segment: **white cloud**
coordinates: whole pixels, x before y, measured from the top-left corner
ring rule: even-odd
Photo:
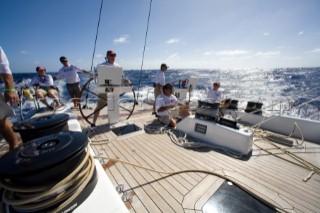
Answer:
[[[271,35],[269,34],[271,33],[266,32],[262,35],[267,36]]]
[[[250,52],[246,50],[223,50],[225,51],[221,51],[216,54],[218,55],[225,56],[229,56],[242,55],[247,54]]]
[[[205,56],[213,55],[214,53],[210,51],[207,51],[202,54]]]
[[[179,39],[173,38],[171,39],[170,39],[167,41],[165,42],[168,44],[172,44],[180,42],[179,41]]]
[[[268,51],[264,52],[260,51],[261,52],[258,52],[254,55],[259,56],[273,56],[278,55],[281,53],[278,51]]]
[[[304,31],[302,31],[297,34],[300,35],[304,34]]]
[[[128,43],[129,42],[128,38],[129,40],[129,36],[127,35],[121,35],[120,37],[113,40],[114,44],[119,44]]]
[[[311,53],[320,53],[320,48],[315,48],[317,49],[314,49],[310,51],[307,52]]]
[[[103,58],[105,56],[102,54],[97,54],[96,53],[95,58]]]
[[[171,55],[167,58],[170,59],[172,59],[180,57],[178,55],[178,53],[175,53]]]
[[[20,53],[24,55],[29,54],[29,52],[25,50],[21,50]]]

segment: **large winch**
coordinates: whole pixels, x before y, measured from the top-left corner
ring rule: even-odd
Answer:
[[[44,136],[63,131],[68,130],[68,128],[67,121],[68,121],[70,117],[69,115],[65,113],[60,113],[62,114],[55,114],[45,115],[33,118],[20,122],[16,123],[13,127],[13,130],[20,133],[21,138],[24,143],[36,138]]]
[[[74,132],[66,131],[35,139],[23,144],[22,146],[4,155],[0,160],[0,172],[1,184],[3,187],[3,198],[0,212],[6,212],[10,213],[23,212],[37,213],[40,212],[67,212],[71,211],[82,203],[90,194],[93,190],[97,182],[97,176],[92,157],[87,149],[88,141],[86,134],[79,132]]]

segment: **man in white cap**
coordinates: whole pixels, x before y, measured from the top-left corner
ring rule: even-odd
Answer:
[[[38,74],[34,76],[29,84],[31,86],[37,86],[36,95],[41,102],[46,105],[48,109],[53,110],[54,110],[54,107],[49,104],[46,99],[47,96],[51,98],[52,98],[56,105],[56,109],[60,108],[62,106],[59,100],[58,95],[58,91],[54,85],[53,79],[51,75],[47,74],[46,73],[46,68],[42,66],[38,66],[37,65],[36,70]]]
[[[154,97],[155,101],[156,99],[159,95],[163,93],[163,91],[162,89],[165,84],[165,73],[169,67],[164,63],[160,65],[160,70],[157,71],[155,78]],[[153,109],[153,114],[155,114],[155,104],[154,102]]]

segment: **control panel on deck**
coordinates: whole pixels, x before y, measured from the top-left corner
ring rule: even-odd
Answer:
[[[98,65],[97,68],[97,75],[98,73],[97,80],[97,85],[100,86],[120,86],[122,83],[123,73],[123,69],[120,67],[114,67],[103,65]]]
[[[195,118],[202,120],[211,121],[215,122],[221,125],[222,125],[236,129],[239,129],[235,120],[231,120],[223,117],[224,114],[222,109],[220,109],[220,104],[219,102],[215,102],[201,101],[199,99],[198,104],[198,108],[195,114]]]
[[[191,89],[195,89],[198,82],[198,78],[191,77],[187,80],[186,81],[186,82],[183,88]]]

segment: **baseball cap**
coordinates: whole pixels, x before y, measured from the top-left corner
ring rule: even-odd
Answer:
[[[163,67],[169,68],[169,66],[168,66],[164,63],[162,63],[161,65],[161,69]]]
[[[164,91],[166,89],[171,89],[172,90],[173,89],[173,85],[170,83],[168,83],[164,85],[163,87]]]
[[[61,56],[60,59],[61,62],[66,61],[67,61],[67,58],[65,56]]]
[[[46,68],[42,66],[37,66],[36,69],[36,71],[42,71],[42,70],[46,71]]]
[[[106,54],[108,57],[108,55],[112,55],[116,56],[116,53],[112,50],[108,50]]]
[[[218,81],[214,82],[213,85],[215,85],[220,86],[220,82]]]

